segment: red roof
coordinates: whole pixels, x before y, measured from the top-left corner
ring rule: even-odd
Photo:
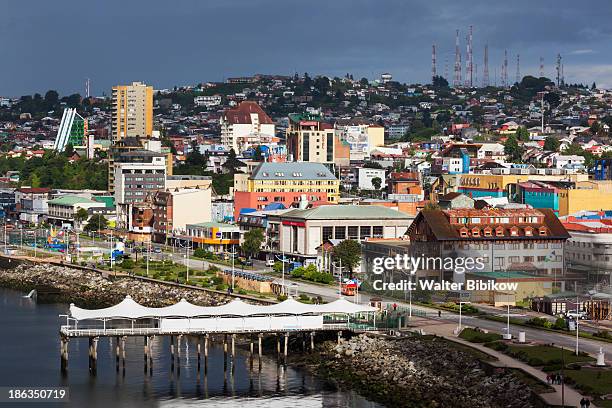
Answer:
[[[225,111],[223,116],[230,124],[251,124],[251,114],[258,114],[259,124],[271,124],[273,123],[272,119],[268,116],[256,102],[250,101],[243,101],[236,107]]]
[[[33,188],[27,187],[29,188],[22,188],[18,189],[18,191],[23,193],[30,194],[37,194],[48,193],[51,191],[50,188]]]

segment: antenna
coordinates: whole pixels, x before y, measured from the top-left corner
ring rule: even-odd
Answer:
[[[562,58],[560,54],[557,55],[556,68],[556,77],[557,87],[560,87],[562,78],[562,71],[561,64]]]
[[[445,57],[444,77],[444,78],[448,80],[449,78],[449,66],[448,57]]]
[[[462,71],[461,62],[461,53],[459,45],[459,31],[457,28],[456,33],[456,40],[455,55],[454,76],[453,87],[461,87],[461,69]]]
[[[436,46],[434,43],[432,46],[432,83],[433,85],[436,76],[437,76],[436,57]]]
[[[476,63],[474,64],[473,77],[473,83],[475,87],[477,86],[478,82],[477,78],[478,72],[478,64]]]
[[[490,85],[489,80],[489,72],[488,51],[488,45],[485,45],[484,54],[484,62],[483,83],[483,87],[487,87]]]
[[[88,78],[86,78],[85,85],[85,97],[88,98],[90,97],[90,79]]]
[[[517,54],[516,65],[516,83],[519,83],[521,79],[520,70],[520,54]]]
[[[466,39],[467,43],[466,48],[467,52],[466,61],[466,65],[465,86],[468,87],[473,87],[473,57],[472,48],[473,32],[473,28],[470,24],[468,31],[468,34]]]
[[[508,55],[507,50],[504,50],[504,58],[502,66],[502,76],[501,80],[502,84],[502,87],[507,87],[508,85],[508,70],[507,72],[508,66]]]
[[[544,77],[544,58],[542,57],[540,57],[540,71],[539,73],[540,77]]]

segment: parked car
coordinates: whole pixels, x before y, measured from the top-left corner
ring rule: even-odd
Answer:
[[[267,261],[266,259],[266,266],[269,267],[273,267],[275,263],[276,262],[272,259],[268,259]]]
[[[153,251],[154,253],[158,254],[162,253],[162,249],[159,247],[155,247]]]
[[[568,310],[565,315],[567,318],[572,319],[578,319],[583,320],[588,319],[588,315],[585,311],[569,310]]]

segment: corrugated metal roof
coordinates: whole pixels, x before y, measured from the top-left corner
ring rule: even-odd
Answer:
[[[414,218],[405,213],[390,209],[385,207],[378,206],[332,205],[322,205],[317,207],[304,210],[297,209],[286,213],[281,216],[284,218],[316,219],[327,219],[331,220],[340,219],[390,219],[411,220]]]
[[[264,162],[255,168],[251,176],[251,180],[337,180],[334,175],[325,165],[318,163],[295,162],[275,163]]]

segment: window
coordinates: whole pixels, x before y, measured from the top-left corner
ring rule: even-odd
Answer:
[[[359,239],[359,227],[357,226],[349,226],[348,229],[348,239],[355,240]]]
[[[371,237],[371,227],[369,226],[361,226],[360,229],[360,235],[361,239],[363,239]]]
[[[332,238],[333,234],[333,227],[331,226],[324,226],[322,229],[322,237],[323,241],[327,240]]]
[[[383,236],[383,227],[381,226],[374,226],[373,229],[373,237],[380,238],[384,237]]]
[[[337,239],[343,240],[346,239],[346,227],[342,226],[343,227],[336,226],[335,229],[335,233],[334,238]]]

